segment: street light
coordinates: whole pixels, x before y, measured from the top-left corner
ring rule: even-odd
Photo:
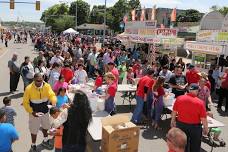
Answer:
[[[105,4],[104,13],[104,25],[103,38],[103,46],[104,44],[105,37],[106,33],[105,35],[106,31],[106,12],[107,14],[106,6],[107,0],[105,0]]]

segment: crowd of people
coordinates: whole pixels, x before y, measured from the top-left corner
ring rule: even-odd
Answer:
[[[48,135],[55,136],[55,151],[72,152],[84,152],[86,148],[86,134],[87,128],[92,117],[92,113],[87,95],[80,90],[76,92],[73,101],[70,101],[67,95],[70,84],[86,84],[90,79],[94,79],[94,84],[93,91],[100,95],[102,91],[100,87],[104,84],[108,84],[105,93],[105,110],[111,115],[116,114],[115,98],[117,90],[119,84],[125,83],[137,85],[136,95],[135,93],[136,104],[131,121],[137,125],[143,123],[145,119],[149,120],[154,129],[161,130],[160,121],[164,106],[164,98],[171,92],[175,95],[176,101],[173,108],[171,124],[172,129],[167,133],[167,142],[170,152],[200,152],[201,141],[202,133],[208,135],[207,115],[212,117],[213,99],[212,94],[218,93],[218,110],[222,109],[224,97],[226,99],[225,112],[228,112],[228,68],[223,68],[223,72],[219,66],[206,73],[198,71],[196,67],[190,63],[186,64],[181,58],[177,61],[167,55],[158,56],[155,63],[150,63],[146,57],[147,51],[140,48],[136,48],[128,49],[119,44],[117,40],[113,39],[108,40],[102,48],[95,48],[96,38],[90,39],[84,36],[60,35],[55,35],[51,33],[30,33],[33,42],[38,55],[32,60],[29,56],[25,56],[23,64],[18,63],[18,54],[14,53],[11,60],[9,60],[8,65],[10,72],[10,92],[14,93],[17,89],[19,78],[22,77],[24,88],[23,104],[24,108],[29,115],[29,127],[32,142],[30,152],[37,152],[36,140],[37,134],[41,126],[44,138],[42,144],[45,148],[50,149],[54,148]],[[0,112],[0,124],[6,121],[13,125],[4,126],[0,125],[0,129],[1,133],[5,128],[11,128],[10,143],[19,138],[13,126],[14,125],[13,118],[16,114],[10,106],[10,99],[5,97],[4,102],[5,106]],[[11,150],[11,144],[2,146],[0,143],[0,151],[7,152]],[[216,133],[220,135],[221,131],[218,129]],[[215,140],[219,140],[218,136],[215,136]]]

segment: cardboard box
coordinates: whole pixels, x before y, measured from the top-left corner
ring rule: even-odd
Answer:
[[[136,125],[131,122],[129,116],[125,115],[115,115],[117,116],[106,117],[101,120],[102,124],[102,132],[101,151],[104,152],[138,152],[139,137],[140,129]]]

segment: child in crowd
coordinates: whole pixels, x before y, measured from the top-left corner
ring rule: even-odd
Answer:
[[[54,145],[55,147],[55,152],[62,152],[62,140],[63,130],[63,126],[61,126],[55,130],[52,130],[51,128],[50,135],[54,135],[55,137]],[[50,115],[55,119],[58,117],[61,111],[56,107],[52,107],[50,110]]]
[[[6,115],[6,123],[12,123],[10,124],[14,125],[14,117],[16,116],[16,112],[15,111],[11,105],[11,99],[9,97],[5,97],[3,100],[3,103],[5,106],[1,108],[3,111],[4,109],[4,111]]]
[[[115,76],[111,73],[109,72],[105,74],[105,79],[108,86],[107,87],[105,99],[105,111],[107,111],[111,115],[115,114],[115,105],[114,100],[117,89],[117,87],[115,81]]]
[[[134,75],[133,68],[131,67],[129,67],[127,73],[127,83],[130,84],[134,84]]]
[[[163,97],[165,94],[164,88],[163,87],[165,80],[166,79],[162,76],[159,76],[152,89],[154,97],[153,96],[152,111],[152,126],[157,130],[161,130],[161,129],[158,124],[162,113],[163,107]]]
[[[57,96],[57,100],[56,107],[60,108],[65,104],[69,102],[68,96],[66,94],[66,89],[62,87],[62,88],[59,89]]]
[[[54,87],[53,85],[53,90],[57,95],[59,90],[61,88],[69,89],[68,88],[68,84],[69,83],[65,82],[65,78],[61,75],[59,76],[59,80],[55,82]]]
[[[120,74],[119,79],[119,83],[122,84],[124,77],[125,79],[126,70],[127,72],[126,62],[124,61],[122,61],[121,65],[119,65],[118,69]]]
[[[102,71],[97,69],[95,71],[95,75],[97,76],[95,82],[93,90],[97,92],[98,94],[99,92],[98,88],[102,86],[103,80],[102,75]]]
[[[86,84],[84,83],[88,82],[88,78],[87,73],[84,69],[84,65],[80,64],[78,64],[78,69],[79,70],[75,71],[74,76],[75,74],[75,83],[78,84]]]

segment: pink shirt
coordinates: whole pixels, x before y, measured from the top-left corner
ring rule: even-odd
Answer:
[[[59,92],[57,91],[62,87],[66,89],[68,89],[68,83],[64,82],[56,81],[56,82],[53,87],[53,89],[55,92]]]
[[[111,71],[111,72],[116,78],[116,80],[114,81],[118,86],[119,74],[118,69],[114,67]]]

